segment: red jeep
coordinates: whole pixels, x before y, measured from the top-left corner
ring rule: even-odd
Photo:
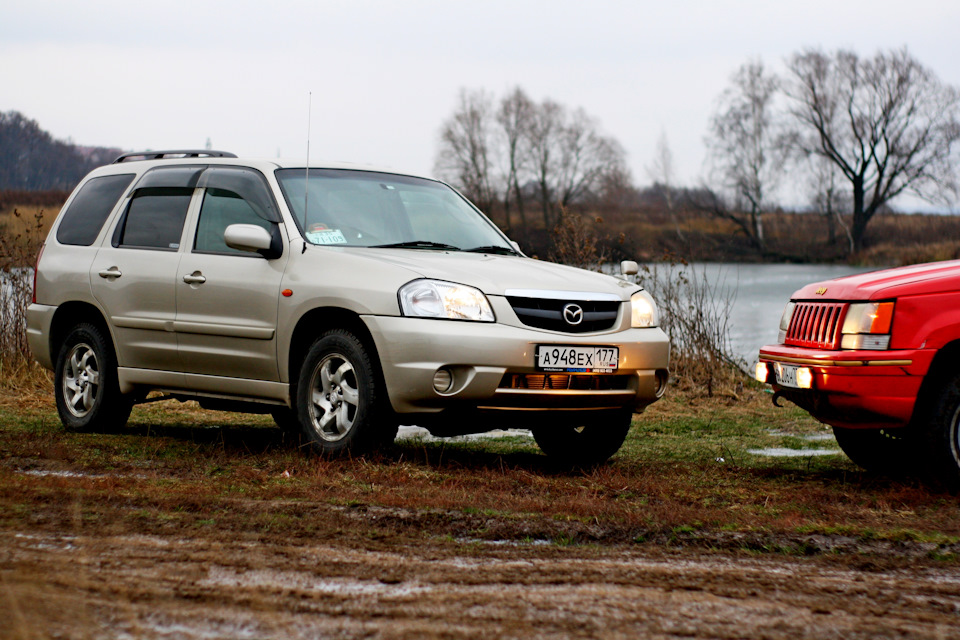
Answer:
[[[960,277],[960,260],[876,271],[808,285],[793,294],[784,311],[780,325],[779,344],[760,348],[756,379],[772,384],[777,397],[785,397],[832,427],[839,445],[855,463],[870,470],[888,472],[921,467],[949,485],[960,487]]]

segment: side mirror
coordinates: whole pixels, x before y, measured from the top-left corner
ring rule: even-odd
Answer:
[[[511,240],[510,239],[510,243],[516,252],[522,254],[523,253],[518,242]]]
[[[620,263],[621,274],[625,276],[630,276],[635,275],[639,272],[638,262],[630,260],[625,260]]]
[[[274,237],[270,232],[260,226],[249,224],[231,224],[224,230],[224,240],[228,247],[242,251],[258,253],[269,259],[279,257],[280,252]]]

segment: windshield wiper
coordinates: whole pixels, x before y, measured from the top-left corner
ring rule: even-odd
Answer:
[[[505,255],[517,255],[516,251],[507,247],[496,245],[489,245],[485,246],[480,246],[464,250],[468,252],[487,253]]]
[[[409,241],[377,245],[372,245],[373,248],[391,248],[438,249],[460,251],[459,247],[447,244],[423,240]]]

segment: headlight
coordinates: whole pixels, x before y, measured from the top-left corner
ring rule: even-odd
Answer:
[[[778,341],[781,345],[785,343],[787,334],[795,307],[796,303],[791,301],[787,303],[782,314],[779,327]]]
[[[659,322],[657,307],[651,296],[645,291],[640,290],[631,296],[631,326],[635,328],[650,327],[656,327]]]
[[[891,330],[894,308],[894,302],[871,302],[867,303],[854,303],[849,305],[842,328],[841,349],[859,349],[884,350],[889,348]]]
[[[411,282],[403,286],[398,293],[401,310],[405,316],[410,316],[493,322],[495,318],[488,300],[482,292],[475,288],[464,285],[440,281],[423,279]]]

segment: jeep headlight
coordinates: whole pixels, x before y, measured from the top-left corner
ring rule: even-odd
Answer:
[[[398,295],[402,313],[407,316],[493,322],[495,318],[488,300],[482,292],[474,287],[442,281],[423,279],[413,281],[400,288]]]
[[[635,328],[654,327],[658,325],[659,319],[656,305],[652,297],[645,291],[641,290],[632,295],[630,300],[631,308],[631,326]]]
[[[841,344],[842,349],[865,350],[885,350],[889,348],[891,330],[894,308],[894,302],[881,302],[853,303],[849,305],[841,331],[842,335]]]

